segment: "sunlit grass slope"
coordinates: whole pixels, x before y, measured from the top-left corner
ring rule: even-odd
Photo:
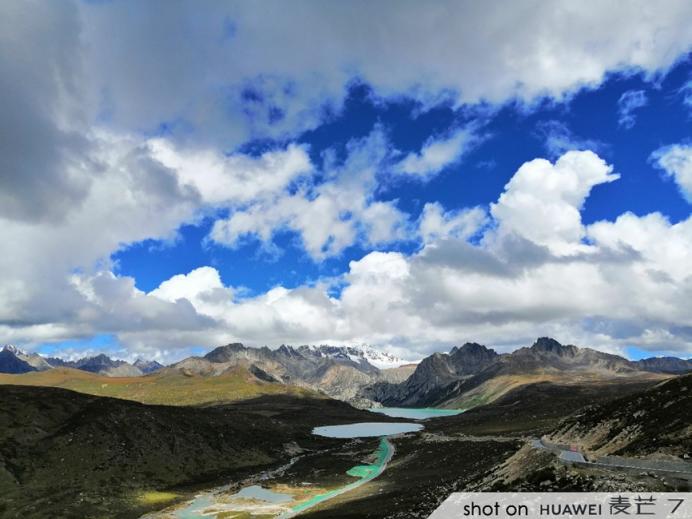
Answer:
[[[0,384],[59,387],[93,395],[126,399],[148,404],[179,405],[195,405],[242,400],[263,395],[278,394],[289,394],[299,396],[318,396],[315,392],[294,386],[260,381],[244,368],[239,367],[217,376],[191,375],[169,370],[142,377],[109,377],[72,369],[53,369],[41,372],[34,372],[18,375],[0,374]]]

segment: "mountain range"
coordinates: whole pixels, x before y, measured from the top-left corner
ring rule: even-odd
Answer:
[[[45,372],[45,376],[40,376],[15,382],[36,385],[55,385],[73,389],[80,387],[93,394],[127,397],[133,395],[140,401],[159,401],[158,387],[170,388],[172,384],[189,384],[198,379],[198,389],[208,386],[203,378],[220,377],[219,387],[226,385],[234,388],[234,394],[249,394],[281,391],[266,385],[286,386],[288,392],[294,392],[291,388],[316,390],[335,398],[368,407],[373,403],[360,400],[356,393],[363,387],[378,382],[402,382],[414,371],[415,365],[366,346],[282,346],[277,349],[247,347],[237,343],[216,348],[203,357],[190,357],[166,367],[156,362],[147,362],[140,359],[133,364],[120,360],[114,360],[103,354],[72,361],[26,353],[12,346],[6,346],[0,353],[0,372],[13,374]],[[116,392],[115,385],[104,381],[85,379],[79,372],[87,372],[121,379],[116,387],[133,389]],[[140,395],[143,384],[158,396]],[[145,376],[139,384],[136,379],[144,375],[156,375],[155,380]],[[245,391],[238,388],[239,384],[247,386]],[[104,384],[108,392],[100,389]]]
[[[404,382],[415,368],[415,364],[408,364],[401,360],[368,347],[307,346],[293,347],[284,345],[274,350],[266,347],[258,348],[247,347],[239,343],[218,347],[202,357],[191,357],[170,366],[166,370],[175,370],[192,375],[217,375],[238,367],[246,368],[256,377],[267,382],[296,385],[321,391],[334,398],[367,405],[358,395],[361,388],[378,382],[395,383]]]
[[[7,345],[0,353],[0,373],[24,373],[68,368],[110,377],[137,377],[154,374],[167,385],[180,376],[202,378],[225,376],[254,385],[283,385],[321,392],[331,397],[349,402],[360,407],[384,406],[469,408],[491,402],[520,387],[541,382],[559,382],[563,384],[600,384],[607,381],[653,380],[692,371],[692,361],[673,357],[655,358],[631,361],[619,356],[572,345],[563,345],[551,338],[541,337],[533,345],[502,354],[481,344],[469,343],[451,349],[450,353],[434,353],[416,364],[405,361],[367,346],[282,346],[276,349],[248,347],[238,342],[218,347],[203,356],[194,356],[165,367],[154,361],[138,360],[131,364],[122,360],[114,360],[103,354],[72,361],[26,353]],[[61,387],[74,387],[64,382]]]
[[[160,363],[153,361],[145,361],[139,358],[132,364],[125,361],[112,359],[104,354],[73,360],[66,360],[56,357],[44,357],[38,354],[25,352],[11,345],[6,345],[0,352],[0,373],[7,373],[18,374],[36,371],[43,371],[55,368],[71,368],[112,377],[118,377],[139,376],[153,372],[163,367]]]
[[[378,382],[361,390],[358,396],[389,406],[405,406],[416,407],[435,406],[455,408],[466,408],[490,402],[523,385],[547,381],[584,384],[616,379],[625,382],[629,379],[653,378],[692,371],[692,361],[674,358],[653,358],[636,361],[631,361],[622,357],[587,348],[561,344],[552,338],[541,337],[532,346],[520,348],[510,353],[500,354],[480,344],[468,343],[452,349],[448,354],[436,353],[422,360],[408,379],[399,383]]]

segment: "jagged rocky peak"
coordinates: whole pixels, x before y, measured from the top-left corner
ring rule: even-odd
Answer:
[[[296,349],[290,346],[282,344],[278,349],[277,352],[288,357],[295,357],[297,358],[301,357],[301,348]]]
[[[51,368],[50,364],[42,357],[35,353],[26,353],[13,345],[7,344],[0,351],[0,372],[13,373],[22,373],[30,371],[42,371]]]
[[[163,365],[158,362],[153,360],[151,361],[147,361],[141,358],[137,358],[133,365],[133,366],[137,368],[144,373],[152,373],[164,367]]]
[[[576,346],[564,346],[554,339],[549,337],[539,337],[530,348],[534,352],[554,354],[561,356],[573,356],[577,353],[578,349]]]
[[[494,350],[478,343],[468,343],[468,342],[459,347],[453,347],[449,354],[451,356],[459,356],[483,358],[495,358],[498,354]]]
[[[204,356],[204,358],[212,362],[227,362],[238,356],[238,353],[244,352],[248,349],[241,343],[230,343],[216,348]]]
[[[458,375],[467,375],[475,373],[496,361],[498,357],[497,352],[478,343],[466,343],[460,347],[456,347],[451,350],[449,356],[449,360]]]

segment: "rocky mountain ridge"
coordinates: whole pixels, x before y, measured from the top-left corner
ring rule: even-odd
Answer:
[[[54,357],[45,358],[37,354],[27,354],[12,346],[6,346],[0,353],[0,373],[11,373],[16,374],[60,368],[69,368],[112,377],[135,377],[157,372],[166,373],[182,373],[189,376],[215,376],[228,373],[238,367],[245,369],[252,377],[263,382],[293,385],[321,391],[332,397],[369,407],[373,402],[358,402],[357,394],[361,387],[380,381],[395,383],[402,382],[411,374],[415,366],[392,355],[367,346],[334,346],[328,345],[295,347],[283,345],[277,349],[246,347],[238,342],[216,348],[202,357],[189,357],[166,368],[158,362],[139,359],[132,364],[125,361],[112,359],[104,354],[69,361]]]
[[[347,401],[357,405],[368,406],[373,403],[358,396],[360,388],[378,382],[399,383],[407,378],[415,368],[390,355],[384,354],[370,348],[359,347],[317,346],[303,346],[295,347],[283,345],[273,350],[267,347],[257,348],[247,347],[240,343],[233,343],[218,347],[202,357],[190,357],[167,368],[169,370],[178,370],[191,375],[214,376],[238,366],[246,367],[257,377],[263,380],[286,384],[291,384],[319,390],[334,398]],[[386,366],[396,366],[389,368],[379,368],[373,362]]]
[[[56,357],[44,357],[35,353],[27,353],[11,345],[6,345],[0,352],[0,373],[9,373],[18,374],[36,371],[44,371],[54,368],[70,368],[113,377],[123,377],[138,376],[156,371],[163,366],[157,362],[139,359],[133,364],[121,360],[113,359],[104,354],[73,360],[66,360]]]
[[[542,337],[529,347],[522,347],[510,353],[500,354],[482,345],[471,343],[452,349],[449,354],[436,353],[422,360],[412,375],[404,382],[395,384],[379,382],[362,389],[358,396],[389,406],[433,406],[464,407],[486,403],[524,384],[552,380],[593,382],[599,380],[629,377],[652,377],[656,374],[679,374],[692,370],[692,361],[680,359],[647,359],[643,361],[631,361],[619,356],[587,348],[561,344],[553,338]]]
[[[139,359],[132,364],[125,361],[112,359],[103,354],[73,361],[25,353],[12,346],[6,346],[0,353],[0,372],[19,373],[48,370],[54,367],[70,368],[113,377],[141,376],[156,372],[208,377],[222,375],[240,367],[259,381],[296,386],[322,392],[332,397],[366,407],[379,404],[387,406],[435,406],[455,408],[466,408],[490,402],[523,385],[548,381],[577,383],[637,377],[652,378],[692,371],[692,360],[665,357],[631,361],[619,356],[572,345],[563,345],[551,338],[541,337],[530,346],[502,354],[475,342],[452,348],[448,353],[434,353],[415,365],[367,346],[294,346],[283,345],[276,349],[247,347],[238,342],[218,347],[201,357],[189,357],[166,368],[157,362]]]

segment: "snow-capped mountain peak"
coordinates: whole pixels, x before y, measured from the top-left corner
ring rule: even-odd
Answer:
[[[3,351],[7,351],[16,355],[20,355],[25,353],[24,352],[20,350],[15,346],[11,344],[6,344],[2,349]]]
[[[300,346],[302,350],[321,357],[326,357],[338,360],[349,360],[355,363],[364,364],[369,364],[379,369],[395,368],[411,362],[399,358],[389,353],[381,351],[367,345],[342,346],[322,345],[310,345],[308,346]]]

